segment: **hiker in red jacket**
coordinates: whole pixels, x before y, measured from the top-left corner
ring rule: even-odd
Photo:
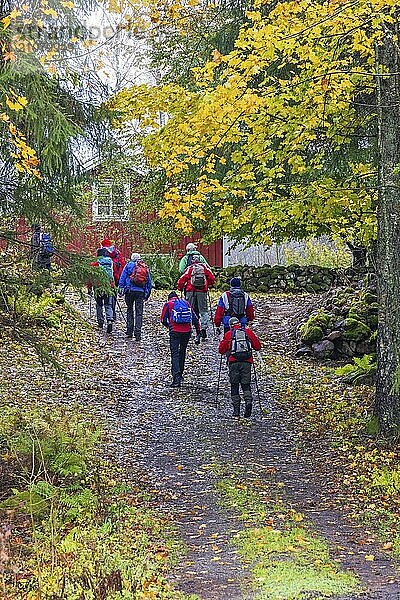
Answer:
[[[215,278],[208,265],[201,263],[198,255],[193,254],[191,265],[185,271],[178,281],[177,286],[179,291],[185,291],[185,298],[194,309],[200,319],[201,335],[202,339],[206,339],[207,335],[207,329],[210,319],[208,303],[208,289],[213,285]]]
[[[191,334],[193,324],[198,334],[199,332],[199,321],[197,316],[193,309],[187,301],[182,298],[179,299],[177,293],[173,291],[168,296],[168,300],[163,307],[160,321],[165,327],[169,328],[171,357],[172,363],[172,374],[173,380],[169,387],[180,387],[182,381],[187,347]]]
[[[239,277],[233,277],[230,281],[230,290],[223,293],[219,299],[214,318],[214,322],[217,328],[218,334],[222,323],[225,333],[229,330],[229,319],[234,316],[240,320],[242,326],[245,326],[253,321],[255,317],[253,304],[248,294],[241,289],[241,282]]]
[[[251,373],[253,359],[252,350],[260,351],[261,347],[261,343],[257,336],[248,328],[242,326],[239,320],[235,317],[230,317],[229,324],[230,329],[225,334],[219,345],[218,351],[222,355],[227,354],[228,358],[229,378],[231,386],[231,395],[234,412],[233,417],[240,417],[240,406],[241,398],[239,392],[239,386],[242,388],[245,405],[244,418],[250,418],[252,410]]]

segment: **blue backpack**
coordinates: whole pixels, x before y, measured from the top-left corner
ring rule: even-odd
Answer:
[[[172,310],[171,319],[174,323],[179,324],[192,324],[192,311],[190,306],[186,300],[182,299],[176,299]]]
[[[39,254],[44,257],[51,257],[54,253],[54,247],[53,247],[50,234],[42,232],[40,235],[40,243]]]

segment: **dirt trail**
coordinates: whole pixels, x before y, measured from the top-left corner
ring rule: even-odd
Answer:
[[[170,363],[167,332],[157,325],[161,304],[157,299],[147,302],[142,342],[126,341],[123,334],[123,322],[119,322],[112,336],[98,335],[104,361],[88,391],[88,398],[99,397],[99,407],[110,423],[109,451],[125,469],[128,477],[139,469],[143,470],[158,496],[163,499],[162,510],[174,514],[190,552],[173,576],[180,590],[197,594],[204,600],[251,600],[255,596],[249,586],[249,574],[243,568],[230,541],[235,532],[243,528],[234,513],[220,507],[214,487],[217,478],[208,466],[213,463],[233,463],[246,466],[249,480],[255,479],[268,482],[270,470],[276,469],[276,480],[285,484],[285,494],[294,507],[308,517],[315,529],[331,542],[333,557],[360,575],[369,591],[362,597],[369,600],[400,600],[400,586],[392,565],[361,528],[351,527],[342,512],[332,508],[330,482],[323,479],[312,463],[296,456],[294,438],[285,417],[273,404],[274,382],[268,376],[260,382],[263,406],[271,410],[266,417],[257,406],[249,424],[232,420],[226,371],[223,367],[221,402],[219,409],[214,408],[219,359],[215,350],[217,339],[212,337],[198,348],[190,342],[184,384],[180,390],[170,390]],[[285,354],[292,343],[287,334],[295,317],[304,307],[305,299],[277,298],[260,302],[258,314],[269,313],[265,333],[265,351]],[[365,560],[365,554],[374,554],[376,558],[372,565]]]

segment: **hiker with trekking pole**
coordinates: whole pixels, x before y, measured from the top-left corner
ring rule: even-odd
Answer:
[[[219,385],[222,366],[223,355],[226,355],[228,360],[229,378],[231,389],[231,397],[233,408],[233,417],[240,417],[240,405],[241,403],[240,386],[243,393],[243,397],[245,405],[244,418],[249,418],[252,413],[252,406],[253,400],[251,388],[252,372],[253,366],[258,396],[259,394],[258,383],[254,365],[253,354],[253,350],[258,351],[261,349],[261,342],[254,332],[250,329],[242,325],[238,318],[232,316],[229,320],[229,329],[225,334],[218,347],[218,351],[221,355],[217,391],[217,397],[216,402],[218,401]]]
[[[97,249],[97,260],[90,263],[90,267],[95,267],[98,272],[87,284],[89,299],[89,309],[90,313],[89,318],[91,318],[92,302],[92,296],[94,296],[96,304],[96,316],[99,330],[103,328],[105,322],[107,325],[107,332],[109,335],[112,331],[113,315],[113,300],[115,289],[115,285],[113,273],[112,262],[105,249]]]
[[[118,288],[120,278],[126,263],[126,262],[122,254],[113,241],[108,238],[104,238],[101,243],[101,248],[106,250],[108,255],[112,261],[114,278],[116,289]],[[115,323],[117,316],[117,294],[115,293],[113,297],[113,319]],[[119,305],[118,307],[126,323],[125,317]]]
[[[233,277],[230,281],[230,289],[222,294],[218,301],[217,308],[214,317],[214,322],[217,329],[218,334],[222,324],[225,333],[230,330],[229,321],[231,317],[236,317],[240,322],[242,326],[246,326],[252,322],[255,317],[253,304],[248,294],[241,289],[241,282],[239,277]]]
[[[200,334],[194,342],[199,343],[201,338],[203,340],[207,339],[207,330],[210,320],[210,316],[208,303],[209,295],[208,291],[215,281],[215,276],[206,264],[201,263],[197,254],[193,254],[191,265],[188,266],[178,281],[177,285],[178,291],[185,291],[185,298],[193,308],[200,320]]]

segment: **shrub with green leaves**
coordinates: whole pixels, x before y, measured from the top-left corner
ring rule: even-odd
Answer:
[[[353,384],[362,383],[375,377],[377,368],[376,355],[365,355],[360,358],[355,357],[353,360],[353,364],[348,364],[335,370],[335,374],[343,378],[345,382]]]
[[[303,266],[312,265],[334,269],[345,269],[350,267],[352,262],[352,255],[341,240],[329,243],[316,239],[307,241],[304,249],[298,250],[285,249],[285,264],[289,265],[294,264]]]
[[[142,257],[149,267],[154,285],[156,289],[170,289],[174,288],[179,277],[179,262],[176,254],[144,254]]]

